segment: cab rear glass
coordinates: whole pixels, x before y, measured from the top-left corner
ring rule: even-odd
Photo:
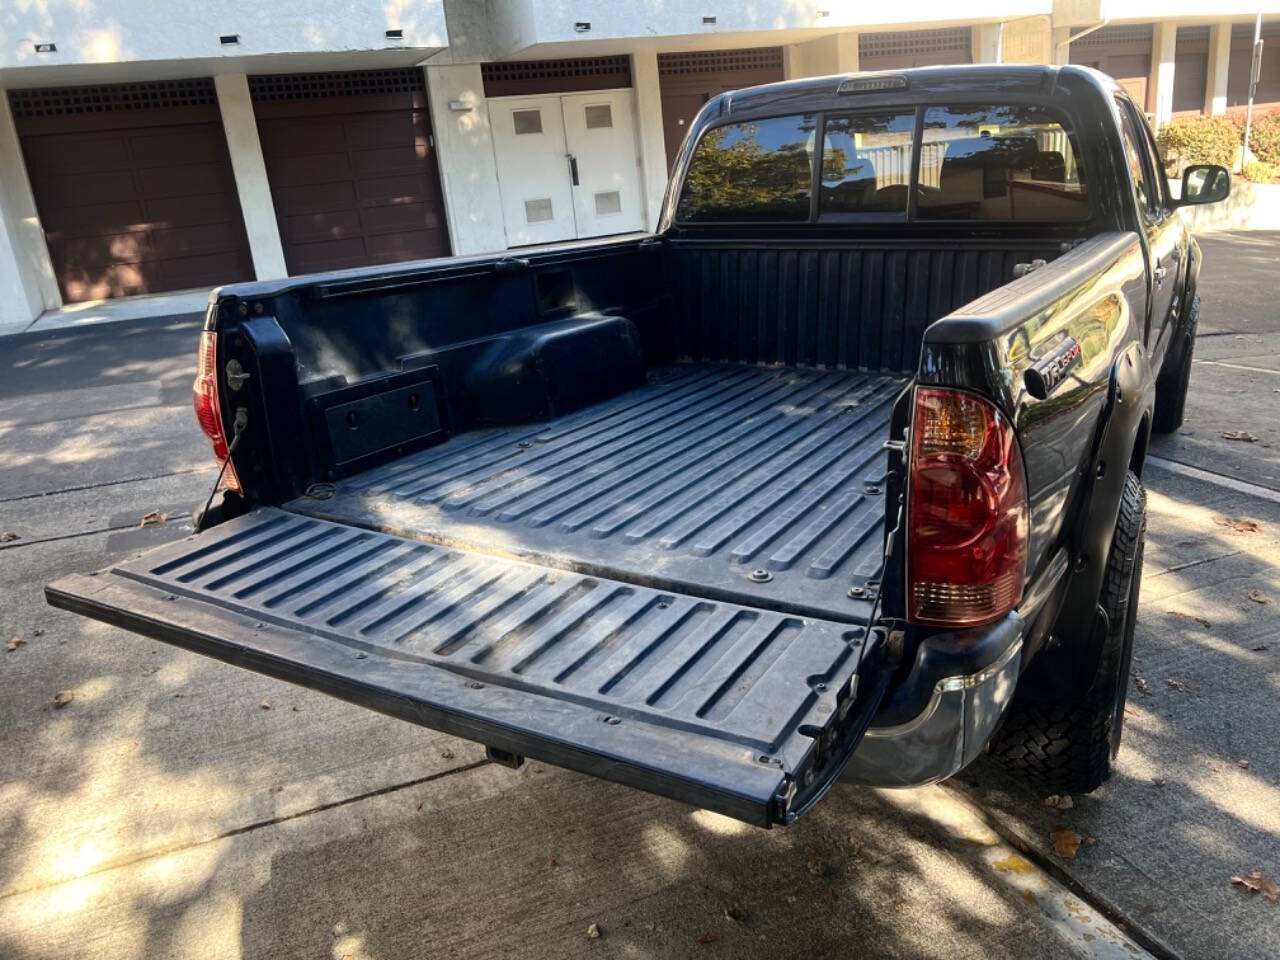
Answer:
[[[677,223],[772,223],[855,220],[906,221],[1066,222],[1088,220],[1093,213],[1086,176],[1074,132],[1056,111],[1042,106],[987,104],[799,114],[718,125],[704,133],[692,155],[676,210]]]

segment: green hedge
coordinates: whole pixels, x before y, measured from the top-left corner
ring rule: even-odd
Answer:
[[[1174,120],[1162,127],[1157,138],[1162,159],[1166,162],[1177,161],[1182,164],[1209,163],[1232,167],[1241,139],[1241,134],[1236,124],[1225,116],[1192,116]]]
[[[1269,163],[1257,161],[1251,161],[1243,165],[1243,175],[1246,180],[1258,183],[1270,183],[1275,180],[1277,173],[1276,167]]]
[[[1255,116],[1250,135],[1250,148],[1258,160],[1273,166],[1280,166],[1280,111],[1259,116]]]

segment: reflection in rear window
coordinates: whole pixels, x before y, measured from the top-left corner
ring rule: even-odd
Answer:
[[[690,162],[675,216],[683,222],[749,221],[805,221],[809,218],[815,123],[814,115],[795,115],[727,125],[713,129],[701,139]]]
[[[920,162],[917,211],[919,219],[951,219],[1021,221],[1069,221],[1086,219],[1090,214],[1088,194],[1073,137],[1049,111],[1033,106],[952,107],[932,107],[925,111]]]

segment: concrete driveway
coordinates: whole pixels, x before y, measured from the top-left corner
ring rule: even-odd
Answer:
[[[45,607],[42,585],[189,532],[183,517],[213,483],[212,459],[189,409],[196,318],[0,339],[0,530],[20,537],[0,546],[0,641],[23,640],[0,661],[0,957],[396,958],[401,957],[873,957],[1280,956],[1280,907],[1229,882],[1254,870],[1280,879],[1280,744],[1275,735],[1280,673],[1280,311],[1274,305],[1280,236],[1253,233],[1206,238],[1201,331],[1185,430],[1156,444],[1147,472],[1151,517],[1130,707],[1117,776],[1067,811],[1053,810],[982,762],[948,785],[905,791],[837,790],[796,827],[768,832],[535,763],[515,772],[486,763],[480,748]],[[1089,838],[1072,861],[1054,853],[1048,835],[1063,826]],[[168,523],[137,526],[154,509],[169,515]],[[1245,431],[1258,442],[1223,439],[1225,431]]]

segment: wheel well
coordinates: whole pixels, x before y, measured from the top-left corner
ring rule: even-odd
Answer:
[[[1129,462],[1129,470],[1140,478],[1147,454],[1150,436],[1151,422],[1150,414],[1146,414],[1141,421]]]

